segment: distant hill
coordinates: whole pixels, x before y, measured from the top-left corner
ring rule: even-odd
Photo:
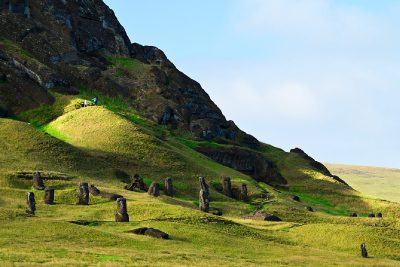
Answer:
[[[325,164],[329,169],[340,176],[351,186],[358,191],[370,196],[391,201],[400,202],[400,169],[385,168],[377,167],[358,166],[339,164]]]

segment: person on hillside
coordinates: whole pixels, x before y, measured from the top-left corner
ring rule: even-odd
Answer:
[[[88,105],[88,102],[85,98],[83,105],[85,107],[89,106]]]
[[[93,102],[96,107],[98,103],[98,97],[96,96],[92,99],[92,103]]]

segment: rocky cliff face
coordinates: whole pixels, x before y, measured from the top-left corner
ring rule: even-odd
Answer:
[[[6,109],[11,113],[17,113],[43,103],[51,102],[52,97],[46,93],[46,89],[54,89],[65,92],[74,93],[81,86],[91,87],[111,96],[122,97],[126,99],[147,117],[159,123],[188,130],[198,137],[206,139],[218,139],[225,142],[252,147],[258,147],[258,141],[253,137],[243,132],[231,121],[227,121],[222,113],[199,84],[182,73],[170,62],[162,51],[156,48],[132,43],[110,8],[100,0],[45,0],[29,1],[29,5],[24,7],[25,1],[12,1],[12,9],[8,2],[3,0],[1,5],[0,26],[0,76],[6,77],[0,88],[2,110]],[[129,66],[116,67],[115,63],[127,59],[135,61]],[[28,93],[19,89],[26,88],[26,82],[32,82]],[[30,15],[26,14],[27,7]]]

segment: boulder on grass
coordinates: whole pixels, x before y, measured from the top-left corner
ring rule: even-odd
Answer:
[[[131,233],[139,235],[144,235],[156,238],[165,239],[169,239],[169,235],[168,234],[157,229],[144,227],[145,228],[139,228],[129,231]]]
[[[258,220],[265,221],[271,221],[276,222],[283,221],[280,218],[275,215],[263,212],[257,212],[252,215],[246,217],[246,219]]]

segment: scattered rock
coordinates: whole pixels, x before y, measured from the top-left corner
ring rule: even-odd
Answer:
[[[350,217],[358,217],[358,214],[354,212],[352,212],[351,214],[350,212]]]
[[[45,188],[45,186],[43,180],[42,180],[40,172],[37,171],[33,173],[33,187],[38,190],[44,190]]]
[[[55,189],[46,187],[45,189],[44,198],[44,203],[48,205],[53,205],[54,203],[54,190]]]
[[[127,212],[127,208],[126,199],[124,198],[119,198],[116,200],[117,206],[117,212],[115,216],[115,221],[118,222],[129,222],[129,216]]]
[[[88,183],[80,183],[78,190],[78,200],[77,205],[89,205],[89,188]]]
[[[172,197],[173,197],[173,182],[171,177],[169,177],[165,179],[164,190],[165,195]]]
[[[252,215],[245,217],[247,219],[257,220],[268,221],[275,221],[273,222],[283,221],[280,218],[275,215],[267,213],[261,212],[257,212]]]
[[[229,197],[233,197],[232,187],[231,182],[231,178],[229,177],[223,177],[222,182],[222,184],[223,194]]]
[[[148,228],[144,227],[145,228],[140,228],[129,231],[131,233],[139,235],[145,235],[156,238],[165,239],[169,239],[169,235],[168,234],[157,229],[152,228]]]
[[[368,254],[365,243],[362,243],[361,246],[361,256],[364,258],[368,258]]]
[[[242,184],[239,197],[241,201],[245,201],[244,202],[248,201],[248,193],[247,186],[246,184]]]
[[[375,217],[382,218],[383,217],[382,213],[377,213],[377,216]]]
[[[300,198],[297,196],[292,196],[292,200],[295,201],[300,202]]]
[[[219,209],[215,208],[209,212],[212,214],[218,216],[222,216],[223,214],[221,210]]]
[[[150,195],[154,197],[156,197],[160,196],[160,187],[158,183],[157,182],[153,182],[149,188],[148,193]]]
[[[314,212],[313,208],[309,206],[305,208],[307,209],[306,210],[309,212]]]
[[[376,217],[374,213],[371,213],[367,216],[370,218],[375,218]]]
[[[27,195],[27,206],[26,213],[31,215],[35,215],[36,207],[35,196],[33,192],[28,192]]]
[[[131,179],[131,183],[126,186],[125,185],[125,189],[129,190],[130,191],[134,191],[136,189],[142,191],[146,191],[146,187],[144,183],[142,178],[138,175],[140,174],[135,174]]]

